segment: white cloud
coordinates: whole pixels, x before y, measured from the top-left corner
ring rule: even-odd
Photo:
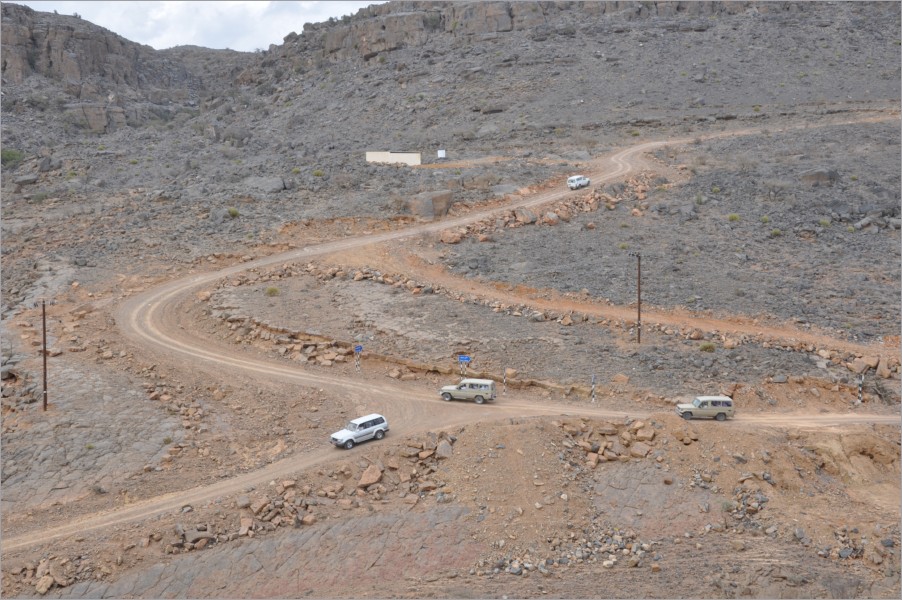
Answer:
[[[211,48],[250,51],[268,48],[270,44],[281,44],[285,36],[292,32],[302,33],[304,23],[317,23],[326,21],[330,18],[356,14],[359,9],[383,2],[327,1],[140,1],[124,2],[23,0],[18,2],[39,11],[71,15],[77,13],[84,19],[109,30],[131,41],[162,49],[178,45],[193,45]]]

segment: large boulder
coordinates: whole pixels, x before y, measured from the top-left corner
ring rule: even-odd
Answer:
[[[838,174],[835,170],[820,168],[818,169],[813,169],[805,172],[800,175],[801,180],[813,187],[826,186],[833,186],[839,178]]]
[[[243,183],[249,192],[276,193],[281,191],[286,188],[283,179],[278,176],[253,176],[245,178]]]
[[[423,192],[407,200],[405,204],[405,209],[412,214],[427,219],[431,219],[447,215],[453,200],[453,193],[449,190],[436,190],[438,191]]]

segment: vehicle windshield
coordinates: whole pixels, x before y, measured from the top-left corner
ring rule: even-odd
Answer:
[[[693,406],[695,407],[699,407],[701,403],[700,399],[699,398],[695,398],[692,403]]]
[[[345,429],[349,431],[355,431],[357,430],[357,426],[353,421],[346,423]]]

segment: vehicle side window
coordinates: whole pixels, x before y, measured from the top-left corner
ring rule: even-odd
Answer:
[[[386,421],[383,420],[385,419],[380,417],[374,421],[374,425],[377,425],[382,424]]]
[[[716,407],[720,407],[721,405],[721,401],[712,401],[712,406]]]

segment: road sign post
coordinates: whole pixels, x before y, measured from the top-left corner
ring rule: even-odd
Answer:
[[[363,345],[357,345],[354,347],[355,367],[358,372],[361,370],[360,361],[361,354],[363,349]]]
[[[466,370],[471,361],[471,357],[467,355],[459,355],[458,360],[460,368],[460,373],[462,377],[466,375]]]

